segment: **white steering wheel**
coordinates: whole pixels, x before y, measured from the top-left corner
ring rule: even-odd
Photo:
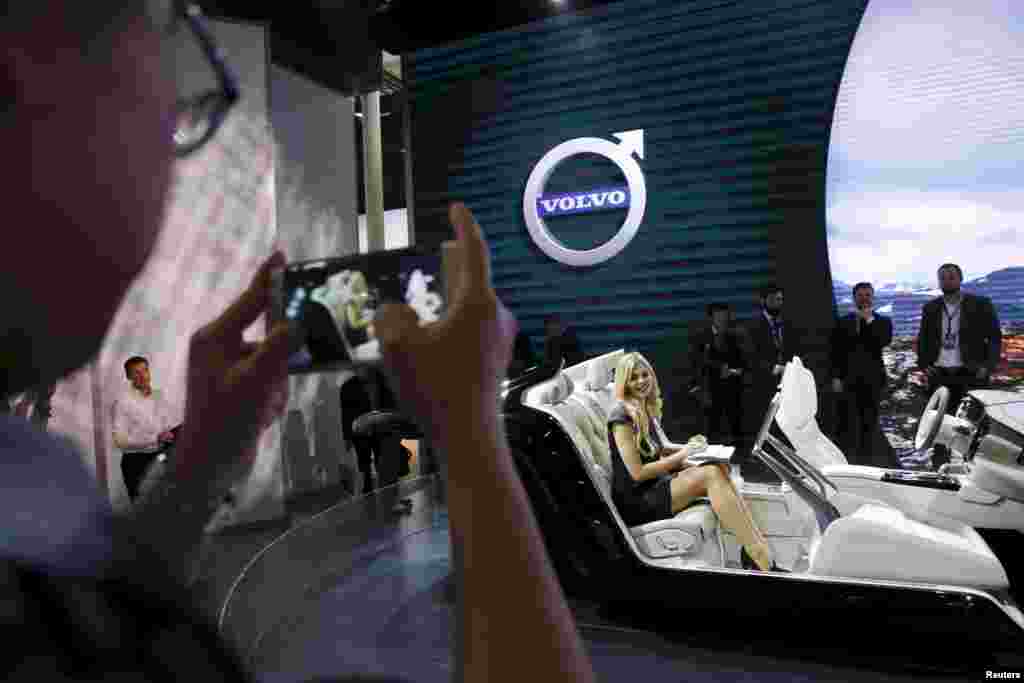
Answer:
[[[950,392],[947,387],[939,387],[931,396],[921,416],[915,438],[915,448],[920,451],[930,448],[939,432],[948,406]]]

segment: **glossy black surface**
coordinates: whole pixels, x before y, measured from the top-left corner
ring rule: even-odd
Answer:
[[[860,581],[842,581],[741,571],[667,569],[646,565],[635,555],[583,468],[569,438],[551,416],[528,408],[509,406],[505,418],[516,464],[531,500],[553,562],[567,593],[577,599],[594,601],[612,621],[664,633],[686,628],[684,624],[699,624],[718,632],[734,629],[748,640],[754,637],[799,642],[814,650],[857,642],[859,649],[897,658],[909,651],[928,656],[935,667],[958,666],[967,658],[1001,657],[1023,664],[1017,653],[1024,652],[1024,631],[987,598],[938,588],[911,588]],[[935,650],[944,642],[956,642],[956,654]]]
[[[993,621],[976,602],[965,603],[943,592],[927,591],[920,601],[893,601],[884,594],[862,593],[836,586],[793,592],[784,582],[759,575],[717,575],[650,570],[623,562],[615,571],[598,577],[601,590],[587,598],[563,575],[579,631],[600,680],[698,681],[702,683],[821,681],[872,683],[879,681],[975,680],[979,673],[998,665],[1019,671],[1011,656],[991,652]],[[457,586],[451,581],[447,514],[437,481],[417,480],[339,505],[303,523],[269,545],[243,573],[224,613],[224,631],[243,647],[246,658],[261,681],[293,681],[363,672],[403,676],[410,681],[450,681]],[[391,504],[402,495],[413,501],[410,511],[398,515]],[[574,553],[576,545],[551,550],[554,561]],[[924,622],[942,622],[947,630],[929,628]]]
[[[882,481],[904,485],[941,490],[954,491],[959,491],[961,486],[958,480],[953,477],[934,472],[923,472],[896,470],[891,470],[882,475]]]

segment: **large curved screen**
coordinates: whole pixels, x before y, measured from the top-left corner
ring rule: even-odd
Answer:
[[[827,214],[830,261],[839,313],[849,311],[852,284],[865,280],[875,284],[877,306],[893,317],[897,336],[917,336],[922,304],[937,294],[936,268],[944,262],[958,263],[964,271],[964,289],[991,297],[1005,329],[1024,325],[1024,112],[1024,4],[1013,0],[945,0],[938,2],[887,0],[870,2],[854,42],[837,100],[828,163]]]
[[[874,284],[876,310],[893,318],[895,338],[884,354],[889,382],[881,407],[882,430],[904,467],[925,467],[931,457],[914,449],[914,435],[927,393],[927,381],[916,369],[915,345],[923,304],[939,295],[936,271],[942,263],[960,264],[964,275],[963,290],[987,296],[994,302],[1003,331],[1003,358],[991,380],[995,388],[1024,388],[1024,195],[1021,172],[1024,157],[1024,5],[1014,0],[873,1],[868,5],[850,53],[836,103],[827,170],[827,226],[830,264],[838,314],[852,311],[852,285],[864,281]]]

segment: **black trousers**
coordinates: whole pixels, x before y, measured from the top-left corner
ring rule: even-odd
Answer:
[[[978,381],[976,375],[965,367],[951,368],[936,367],[936,372],[930,377],[928,393],[929,397],[940,387],[946,387],[950,392],[946,413],[952,415],[956,413],[960,403],[969,390],[983,386],[983,383]],[[950,461],[949,447],[937,444],[932,449],[932,464],[935,469]]]
[[[709,385],[710,402],[704,406],[705,430],[709,443],[718,443],[736,446],[743,435],[742,412],[742,396],[743,386],[741,381],[737,378],[728,380],[713,382]]]
[[[363,492],[367,493],[378,486],[383,487],[393,484],[401,477],[409,473],[409,452],[401,443],[401,436],[390,435],[376,438],[361,436],[352,436],[352,443],[355,449],[359,469],[363,476]],[[377,481],[373,480],[373,469],[376,469]]]
[[[850,380],[844,388],[839,409],[838,430],[843,451],[851,464],[868,465],[876,465],[881,455],[875,453],[876,433],[879,429],[879,405],[882,387],[873,383]]]
[[[121,470],[130,500],[135,501],[138,495],[140,485],[149,467],[164,451],[159,451],[154,453],[124,452],[121,461]]]

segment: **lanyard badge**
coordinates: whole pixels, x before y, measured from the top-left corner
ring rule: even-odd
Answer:
[[[946,350],[954,350],[958,348],[959,344],[959,330],[954,330],[953,325],[953,321],[959,316],[960,312],[959,306],[955,309],[955,313],[950,314],[949,309],[943,304],[944,315],[946,323],[945,330],[943,337],[942,348]]]

